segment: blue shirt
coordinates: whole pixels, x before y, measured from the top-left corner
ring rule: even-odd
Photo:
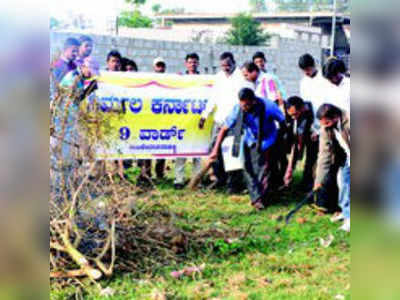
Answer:
[[[262,125],[262,142],[261,147],[262,151],[266,150],[275,143],[277,136],[277,127],[275,121],[282,122],[285,120],[284,115],[276,104],[269,100],[258,98],[257,99],[265,104],[265,114],[264,121]],[[244,142],[250,147],[256,144],[259,130],[259,112],[253,111],[248,113],[244,113],[243,125],[244,133]],[[231,112],[227,118],[225,122],[225,126],[231,129],[235,126],[239,113],[240,109],[240,105],[236,104]],[[258,105],[253,109],[260,109]]]

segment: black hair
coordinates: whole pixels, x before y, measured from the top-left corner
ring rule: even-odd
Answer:
[[[110,51],[107,55],[107,61],[109,61],[111,57],[115,57],[119,58],[120,61],[122,61],[122,57],[120,53],[116,50],[114,50]]]
[[[313,57],[309,54],[307,53],[303,55],[299,58],[299,60],[298,64],[300,69],[304,70],[309,67],[315,67],[315,61]]]
[[[339,73],[346,73],[346,67],[345,63],[341,60],[336,58],[332,58],[328,60],[328,62],[324,65],[323,70],[323,76],[329,80],[335,76]]]
[[[239,92],[238,96],[240,100],[242,100],[247,99],[252,100],[256,98],[253,90],[249,88],[242,88]]]
[[[287,108],[294,106],[296,109],[297,110],[301,109],[304,105],[304,102],[302,98],[297,96],[293,96],[288,99],[287,100]]]
[[[79,48],[80,44],[80,41],[75,38],[74,38],[71,37],[66,39],[63,46],[64,46],[64,50],[65,50],[70,47],[73,46],[78,46]]]
[[[220,59],[221,61],[229,58],[234,62],[235,62],[233,54],[230,52],[224,52],[220,55]]]
[[[251,73],[251,72],[255,71],[259,72],[260,71],[258,66],[253,62],[249,61],[245,62],[242,66],[242,68],[246,69],[247,71]]]
[[[93,39],[89,36],[85,35],[83,35],[79,37],[79,41],[82,45],[84,42],[89,42],[93,43]]]
[[[185,60],[186,61],[189,59],[195,59],[199,61],[200,59],[197,53],[190,53],[186,55]]]
[[[317,112],[317,117],[320,121],[323,118],[333,119],[338,116],[340,116],[342,115],[342,111],[337,107],[335,105],[329,104],[322,104],[319,108]]]
[[[133,66],[134,70],[137,71],[138,71],[138,68],[136,62],[128,58],[124,57],[122,57],[121,60],[121,71],[127,71],[127,68],[125,68],[129,65]]]
[[[254,62],[255,59],[260,58],[264,60],[266,63],[266,58],[264,53],[260,51],[256,51],[258,52],[255,52],[252,58],[253,62]]]

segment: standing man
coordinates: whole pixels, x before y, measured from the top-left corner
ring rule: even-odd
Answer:
[[[350,112],[350,78],[345,76],[346,69],[344,63],[340,59],[332,58],[325,64],[324,69],[324,74],[325,78],[329,81],[330,88],[324,98],[324,99],[325,103],[331,103],[343,110]],[[329,100],[327,102],[325,100]]]
[[[276,83],[272,77],[268,74],[260,71],[259,67],[253,62],[245,62],[242,67],[242,72],[247,81],[251,82],[254,86],[255,95],[260,98],[267,99],[274,102],[279,99],[277,87]]]
[[[314,178],[313,172],[318,154],[318,139],[316,139],[313,130],[314,116],[312,104],[309,102],[305,102],[300,97],[294,96],[288,99],[287,104],[287,109],[288,113],[292,119],[292,134],[293,140],[287,167],[284,179],[285,186],[288,186],[292,180],[293,172],[295,170],[297,162],[302,159],[302,158],[306,150],[306,160],[301,183],[305,190],[309,191],[313,188]]]
[[[345,111],[331,104],[324,104],[318,109],[317,116],[320,121],[321,129],[319,152],[318,156],[316,177],[314,185],[314,190],[318,191],[324,187],[325,181],[329,178],[331,166],[335,164],[339,166],[337,181],[339,189],[339,205],[342,210],[342,214],[338,219],[343,219],[344,223],[341,229],[350,232],[350,115]]]
[[[214,161],[218,157],[222,142],[230,129],[234,129],[235,134],[235,144],[240,145],[240,138],[244,138],[244,151],[245,163],[244,172],[248,190],[249,190],[252,204],[257,210],[263,209],[265,207],[269,190],[270,177],[270,165],[271,161],[270,150],[277,138],[277,129],[275,121],[279,122],[284,128],[285,124],[285,119],[282,113],[274,103],[268,100],[256,97],[252,89],[248,88],[242,88],[238,94],[239,104],[236,104],[231,112],[226,119],[219,133],[214,147],[210,155],[209,159]],[[241,131],[244,131],[244,136],[242,137]]]
[[[304,76],[300,82],[300,96],[303,100],[307,102],[311,102],[313,106],[315,115],[313,126],[317,134],[319,131],[319,122],[316,113],[321,104],[328,103],[325,95],[329,93],[329,83],[323,76],[321,71],[316,68],[315,60],[310,54],[306,53],[299,58],[298,65],[304,74]]]
[[[259,67],[260,71],[261,71],[270,75],[276,83],[277,85],[278,93],[279,91],[278,98],[279,102],[284,102],[282,101],[286,99],[286,91],[282,83],[277,75],[272,72],[268,72],[266,65],[267,61],[265,56],[263,52],[259,51],[253,55],[253,62]]]
[[[85,58],[90,56],[92,52],[93,48],[93,42],[92,38],[86,35],[82,35],[79,39],[80,45],[79,50],[79,54],[76,60],[76,64],[79,66],[83,64]]]
[[[229,52],[225,52],[220,55],[220,63],[221,71],[217,73],[213,89],[213,95],[210,100],[205,111],[203,113],[199,122],[199,128],[202,129],[210,113],[215,109],[211,148],[213,148],[216,142],[218,133],[224,125],[226,119],[237,103],[238,94],[241,88],[251,86],[244,78],[240,70],[236,66],[233,54]],[[225,171],[222,155],[219,147],[218,155],[212,166],[213,172],[217,179],[217,187],[225,186],[225,185],[228,180],[228,189],[232,192],[241,187],[234,181],[239,175],[238,171],[230,172],[233,174],[228,175]]]
[[[138,180],[138,184],[145,184],[143,185],[149,184],[152,176],[152,160],[148,159],[140,159],[142,160],[138,160],[138,165],[141,169],[141,173],[139,176]],[[153,69],[155,73],[165,73],[166,69],[166,64],[163,58],[159,57],[157,57],[153,62]],[[164,177],[165,163],[165,159],[157,159],[155,168],[157,179],[161,179]]]
[[[174,185],[175,189],[183,189],[184,185],[185,166],[186,158],[176,158],[175,162],[175,180]],[[199,57],[197,53],[191,53],[186,55],[185,62],[186,71],[185,72],[186,75],[197,75],[201,73],[198,71],[199,63]],[[193,158],[192,163],[193,163],[192,174],[194,175],[201,171],[201,158]]]
[[[52,67],[53,80],[57,84],[59,84],[64,76],[71,71],[75,70],[77,67],[75,61],[78,55],[79,48],[80,44],[78,40],[74,38],[68,38],[64,43],[63,52],[58,60],[55,61]]]

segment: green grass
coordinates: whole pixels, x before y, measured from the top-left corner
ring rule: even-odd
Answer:
[[[223,192],[209,191],[194,192],[187,190],[175,191],[170,177],[169,180],[158,186],[161,194],[158,201],[166,204],[179,217],[177,224],[186,230],[192,231],[212,229],[227,232],[234,230],[242,233],[240,237],[229,242],[223,239],[209,237],[212,244],[191,250],[186,254],[182,262],[174,262],[156,269],[148,274],[135,273],[129,274],[117,274],[113,278],[101,282],[102,287],[111,287],[116,293],[111,297],[100,296],[99,289],[93,286],[87,289],[84,294],[84,299],[245,299],[335,299],[350,299],[350,235],[338,230],[339,224],[330,223],[329,215],[319,216],[311,207],[304,207],[295,215],[290,224],[286,226],[279,216],[285,215],[305,195],[296,191],[296,184],[290,190],[273,196],[273,205],[261,212],[256,212],[250,205],[250,201],[248,195],[230,196]],[[170,275],[170,271],[179,270],[184,267],[205,264],[205,269],[192,277],[174,278]],[[51,289],[51,299],[74,299],[75,289],[71,287],[61,290]],[[320,238],[326,238],[331,233],[335,238],[328,248],[321,247]],[[295,184],[299,176],[298,172],[295,176]]]

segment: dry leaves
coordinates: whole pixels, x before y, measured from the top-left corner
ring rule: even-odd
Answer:
[[[205,266],[204,262],[203,264],[197,267],[198,266],[187,267],[181,270],[177,271],[172,271],[170,274],[173,278],[178,279],[184,276],[192,276],[196,274],[196,273],[200,273],[204,270]]]

